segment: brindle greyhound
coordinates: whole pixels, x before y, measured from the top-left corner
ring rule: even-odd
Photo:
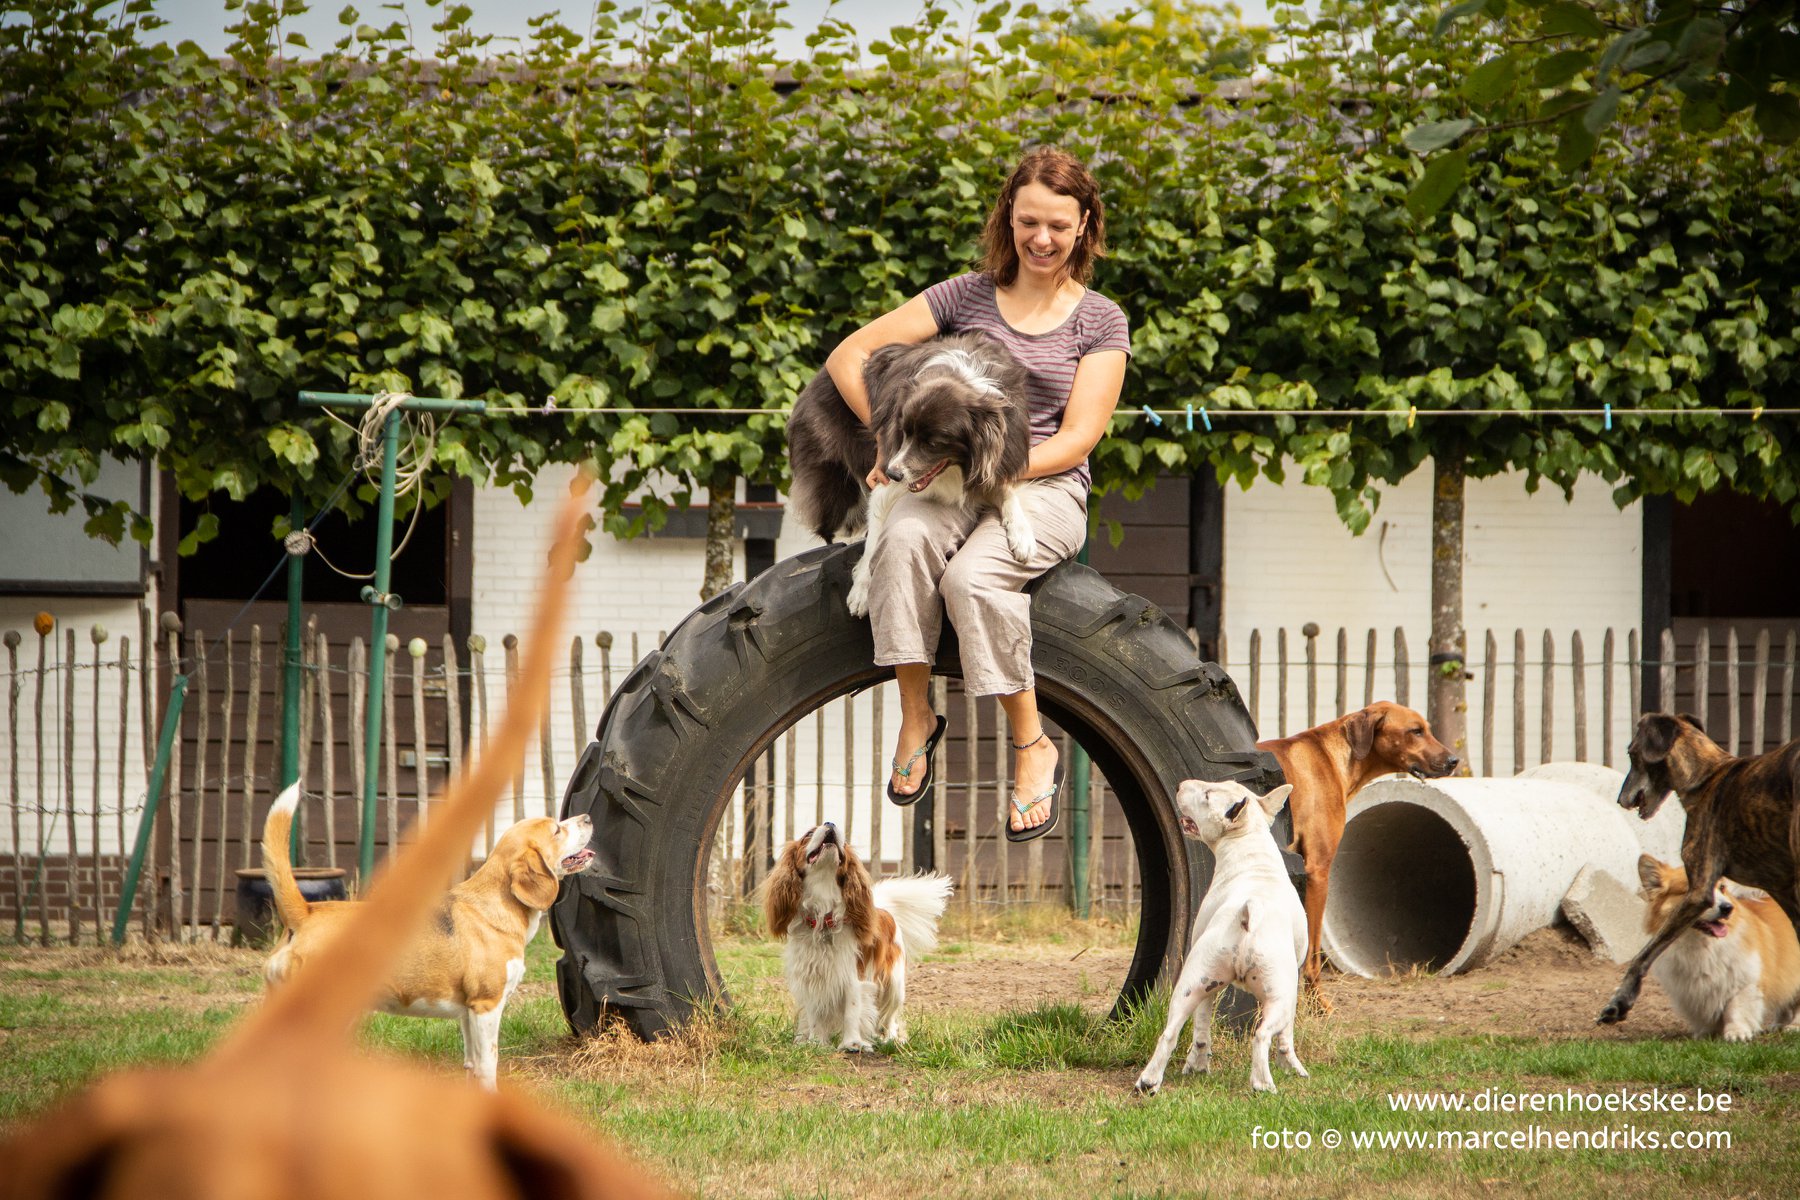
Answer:
[[[1621,983],[1597,1020],[1610,1025],[1624,1020],[1638,997],[1644,975],[1656,958],[1699,917],[1721,875],[1766,891],[1800,927],[1800,889],[1797,885],[1796,859],[1800,857],[1800,739],[1756,757],[1736,758],[1711,741],[1693,716],[1652,713],[1641,716],[1629,749],[1630,769],[1617,800],[1622,807],[1638,809],[1641,819],[1649,820],[1672,791],[1688,813],[1682,856],[1691,885],[1688,895],[1628,966]]]

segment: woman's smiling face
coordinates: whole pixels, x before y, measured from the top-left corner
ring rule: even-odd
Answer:
[[[1055,279],[1064,271],[1076,241],[1085,228],[1085,217],[1076,198],[1058,193],[1041,183],[1026,183],[1017,190],[1012,205],[1011,224],[1021,270],[1046,279]]]

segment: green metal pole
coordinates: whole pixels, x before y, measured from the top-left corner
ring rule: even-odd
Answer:
[[[1072,752],[1070,770],[1072,793],[1070,798],[1071,884],[1074,913],[1079,919],[1088,919],[1091,908],[1089,870],[1091,761],[1086,750],[1077,743]],[[1085,565],[1089,562],[1088,544],[1085,539],[1076,561]]]
[[[376,785],[378,773],[389,605],[397,605],[398,599],[389,595],[394,499],[400,411],[390,412],[384,428],[382,473],[377,520],[377,538],[374,586],[363,589],[363,597],[373,608],[365,744],[365,773],[359,847],[359,888],[366,887],[374,869],[374,833],[376,821]]]
[[[161,796],[162,787],[189,684],[188,675],[180,674],[174,679],[149,783],[144,812],[123,885],[113,928],[112,939],[115,946],[123,944],[144,861],[147,855]]]
[[[302,676],[301,631],[303,576],[303,554],[289,553],[287,581],[288,588],[287,627],[284,668],[281,784],[283,789],[296,783],[299,777],[300,703]],[[296,810],[291,829],[290,861],[300,864],[304,841],[302,830],[302,810]],[[305,512],[297,496],[291,502],[290,528],[296,532],[305,528]]]

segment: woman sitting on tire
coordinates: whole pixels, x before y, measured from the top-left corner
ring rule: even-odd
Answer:
[[[1031,448],[1021,496],[1036,530],[1037,550],[1024,564],[1014,560],[996,512],[967,515],[908,494],[894,503],[871,567],[870,612],[877,665],[895,667],[903,715],[888,793],[895,803],[912,804],[930,793],[933,755],[944,726],[930,708],[928,681],[944,613],[958,632],[966,696],[998,695],[1009,720],[1015,755],[1009,841],[1042,837],[1056,824],[1061,773],[1057,748],[1041,727],[1031,664],[1030,604],[1022,586],[1078,552],[1085,538],[1090,475],[1087,462],[1119,400],[1130,347],[1126,317],[1116,304],[1086,287],[1094,260],[1105,255],[1104,211],[1095,181],[1078,159],[1044,146],[1028,153],[1007,179],[984,226],[984,269],[938,283],[850,335],[829,357],[826,368],[849,407],[866,425],[870,415],[862,368],[870,353],[886,344],[919,342],[943,333],[979,331],[1001,340],[1029,371]],[[879,455],[867,481],[871,489],[886,484]]]

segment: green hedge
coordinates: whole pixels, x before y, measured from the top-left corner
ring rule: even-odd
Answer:
[[[265,483],[323,500],[351,460],[347,432],[294,404],[299,388],[484,397],[503,406],[758,408],[786,404],[845,331],[971,263],[990,195],[1025,146],[1051,140],[1088,159],[1104,185],[1114,250],[1095,280],[1132,318],[1135,354],[1120,415],[1096,456],[1098,486],[1140,490],[1160,471],[1211,468],[1242,483],[1291,471],[1333,490],[1351,527],[1366,526],[1378,484],[1400,479],[1431,453],[1461,453],[1475,476],[1515,467],[1564,487],[1586,470],[1616,482],[1618,498],[1726,487],[1796,503],[1794,418],[1542,416],[1561,408],[1793,406],[1800,322],[1800,155],[1759,141],[1740,117],[1706,138],[1686,134],[1651,100],[1579,174],[1556,166],[1554,137],[1524,134],[1472,155],[1469,184],[1428,221],[1404,203],[1423,167],[1399,140],[1407,129],[1464,113],[1456,88],[1485,47],[1428,37],[1435,11],[1418,5],[1329,4],[1266,39],[1217,15],[1160,2],[1134,27],[1031,6],[986,9],[971,32],[941,11],[866,47],[828,21],[803,61],[778,60],[765,37],[780,10],[744,0],[671,0],[643,15],[602,4],[582,37],[547,22],[527,50],[497,57],[451,9],[428,39],[348,21],[336,49],[285,43],[281,4],[248,6],[229,60],[157,43],[151,4],[26,0],[0,32],[0,475],[74,499],[103,454],[159,454],[189,497],[239,496]],[[526,489],[543,463],[594,458],[615,478],[614,502],[656,470],[702,487],[719,471],[780,483],[786,469],[780,416],[629,414],[498,415],[448,424],[437,443],[448,468]],[[1214,428],[1149,424],[1141,407],[1204,406]],[[94,502],[96,532],[120,532],[124,511]],[[1253,90],[1222,82],[1262,61]],[[1407,421],[1411,408],[1480,414]]]

